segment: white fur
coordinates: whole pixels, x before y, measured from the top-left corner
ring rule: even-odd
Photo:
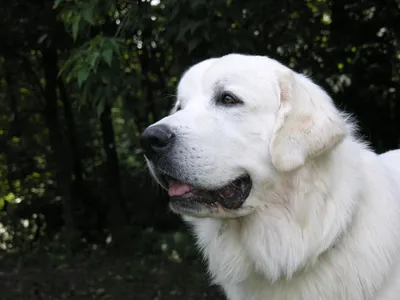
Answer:
[[[222,286],[229,300],[391,300],[400,299],[400,150],[377,155],[355,137],[352,123],[335,108],[329,96],[309,79],[266,57],[231,54],[220,58],[203,61],[188,70],[179,83],[177,104],[183,108],[158,122],[173,127],[179,141],[177,167],[183,178],[210,188],[222,186],[245,172],[250,175],[254,186],[242,209],[232,211],[222,210],[183,217],[192,227],[214,282]],[[243,106],[222,107],[215,104],[215,93],[220,89],[229,91],[245,102]]]

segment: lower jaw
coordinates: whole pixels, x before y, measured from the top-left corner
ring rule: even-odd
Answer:
[[[201,216],[205,216],[211,213],[213,210],[210,205],[206,205],[198,203],[193,203],[185,201],[178,200],[174,200],[172,196],[172,198],[169,204],[171,210],[175,213],[182,215]]]
[[[209,201],[209,202],[198,201],[192,197],[191,193],[189,193],[179,196],[174,196],[170,197],[170,203],[169,203],[172,210],[178,213],[184,214],[185,213],[194,213],[198,212],[211,210],[217,206],[218,204],[216,201],[214,202]]]
[[[228,219],[239,218],[250,214],[255,210],[249,206],[243,206],[239,208],[235,209],[229,209],[225,208],[217,202],[210,203],[206,203],[187,201],[183,201],[179,196],[178,200],[177,197],[172,197],[169,204],[170,208],[173,212],[182,216],[187,216],[199,218],[207,218]]]

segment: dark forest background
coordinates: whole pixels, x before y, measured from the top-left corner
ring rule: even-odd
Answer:
[[[146,170],[138,141],[139,134],[146,126],[165,115],[173,103],[176,84],[181,73],[189,66],[203,59],[232,52],[268,55],[310,76],[330,92],[338,106],[357,116],[364,136],[379,153],[400,146],[400,0],[215,0],[211,1],[201,0],[61,0],[51,1],[14,0],[3,1],[0,7],[0,300],[30,299],[137,299],[141,300],[188,299],[223,299],[215,287],[209,287],[205,269],[181,220],[168,211],[168,198],[154,183]]]

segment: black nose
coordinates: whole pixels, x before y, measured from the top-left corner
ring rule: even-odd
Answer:
[[[141,135],[140,140],[141,146],[143,149],[147,158],[151,159],[158,155],[165,153],[168,150],[174,135],[170,128],[164,125],[156,125],[148,127]]]

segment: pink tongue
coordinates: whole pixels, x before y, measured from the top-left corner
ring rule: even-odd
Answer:
[[[173,180],[169,180],[169,185],[168,194],[170,197],[175,196],[180,196],[192,190],[192,188],[190,185],[183,183],[179,181]]]

